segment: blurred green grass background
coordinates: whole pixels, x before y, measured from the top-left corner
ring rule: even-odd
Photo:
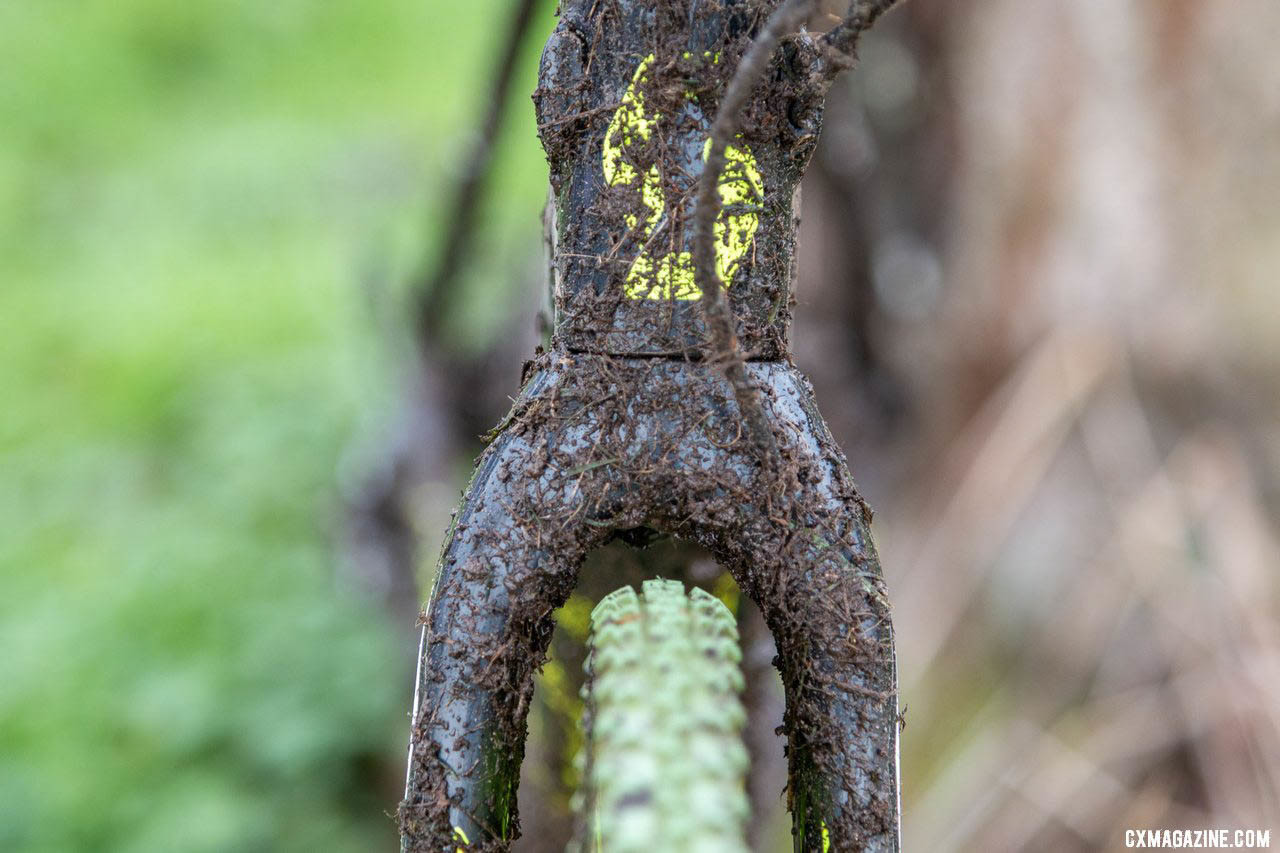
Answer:
[[[342,458],[392,398],[393,357],[368,298],[381,287],[393,300],[424,253],[487,84],[489,47],[501,36],[489,3],[172,0],[0,1],[0,390],[0,850],[366,850],[394,845],[395,778],[405,739],[407,638],[393,635],[381,610],[335,581],[336,481]],[[545,176],[528,101],[519,101],[496,168],[503,204],[490,206],[464,313],[463,335],[480,347],[493,331],[488,305],[503,298],[508,264],[536,243]],[[528,62],[517,92],[532,91],[533,62]]]

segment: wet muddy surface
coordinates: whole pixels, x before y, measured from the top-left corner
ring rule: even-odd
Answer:
[[[511,412],[493,432],[450,530],[425,619],[407,791],[400,815],[407,850],[505,850],[519,829],[515,798],[535,671],[545,657],[555,610],[569,597],[586,554],[617,536],[642,542],[652,530],[704,546],[759,606],[775,639],[785,690],[789,796],[803,850],[897,850],[896,702],[890,613],[869,528],[871,517],[814,403],[810,386],[790,362],[787,336],[793,295],[795,235],[794,193],[817,134],[824,88],[809,76],[814,44],[804,35],[785,40],[747,109],[720,190],[726,203],[716,238],[748,371],[777,442],[780,465],[762,466],[746,435],[732,387],[714,366],[700,361],[705,331],[698,301],[681,289],[693,193],[717,93],[773,4],[576,2],[563,4],[561,20],[545,49],[536,101],[556,209],[554,263],[556,323],[550,348],[527,365],[522,390]]]

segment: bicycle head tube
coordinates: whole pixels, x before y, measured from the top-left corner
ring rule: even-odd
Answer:
[[[745,4],[658,4],[622,2],[605,28],[599,21],[608,14],[583,3],[564,4],[561,23],[545,47],[535,99],[540,135],[548,158],[555,213],[555,344],[569,351],[628,356],[687,356],[697,353],[706,334],[692,264],[692,221],[698,176],[702,173],[718,97],[763,17]],[[751,109],[768,120],[746,121],[727,149],[727,163],[719,184],[722,209],[716,223],[716,270],[727,289],[741,345],[754,359],[785,358],[794,278],[796,189],[815,144],[821,115],[821,93],[808,80],[812,41],[786,44],[777,73],[753,100]]]

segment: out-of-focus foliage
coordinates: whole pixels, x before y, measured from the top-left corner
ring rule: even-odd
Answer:
[[[452,162],[465,147],[497,33],[488,8],[398,0],[355,3],[137,0],[0,1],[0,468],[0,850],[368,850],[392,845],[412,639],[392,632],[382,612],[334,580],[335,485],[350,438],[388,399],[391,372],[370,305],[389,305],[419,257]],[[495,272],[538,240],[537,211],[546,186],[529,107],[519,104],[498,169],[505,202],[490,215],[463,327],[481,346],[506,280]],[[516,91],[532,89],[532,67]]]

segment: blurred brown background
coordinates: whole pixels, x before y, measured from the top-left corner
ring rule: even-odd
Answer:
[[[1122,847],[1126,827],[1276,828],[1280,804],[1280,551],[1277,547],[1280,354],[1280,70],[1266,33],[1280,33],[1280,6],[1266,2],[946,2],[911,0],[870,34],[831,108],[806,190],[797,353],[876,513],[876,530],[896,611],[902,698],[909,706],[903,742],[904,836],[907,850],[1096,850]]]

